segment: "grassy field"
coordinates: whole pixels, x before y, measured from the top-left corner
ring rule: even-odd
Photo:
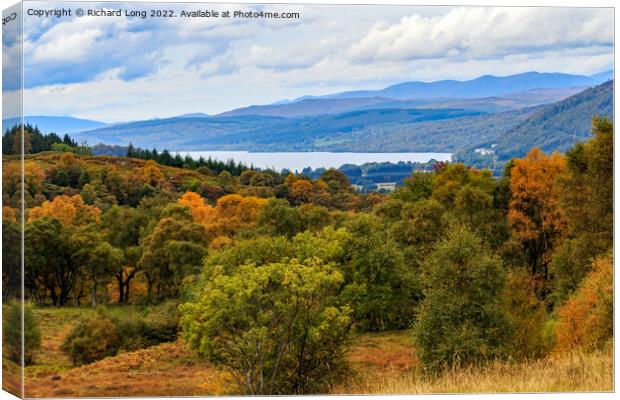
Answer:
[[[486,367],[455,370],[434,379],[425,378],[421,375],[409,331],[401,331],[378,334],[364,334],[355,338],[349,354],[352,372],[348,380],[340,386],[333,388],[333,393],[369,394],[486,392],[613,391],[613,352],[610,344],[603,350],[592,353],[576,353],[520,363],[492,363]],[[35,310],[41,325],[43,343],[34,365],[26,368],[26,397],[119,396],[212,395],[233,394],[236,389],[229,375],[212,367],[192,354],[181,341],[163,344],[146,349],[122,354],[74,369],[70,361],[58,348],[70,327],[79,316],[94,311],[84,308],[72,308],[54,309],[48,308]],[[110,308],[111,313],[141,313],[136,307]]]

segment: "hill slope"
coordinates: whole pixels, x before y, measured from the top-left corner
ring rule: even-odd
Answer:
[[[523,157],[533,146],[538,146],[545,152],[559,151],[563,152],[569,149],[574,143],[587,139],[590,135],[592,117],[599,115],[613,118],[613,81],[609,81],[598,86],[591,88],[545,108],[514,128],[501,135],[497,142],[495,150],[500,159],[508,159],[514,157]]]

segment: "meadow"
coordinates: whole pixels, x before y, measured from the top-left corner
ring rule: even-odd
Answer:
[[[486,366],[455,368],[431,379],[421,372],[410,330],[377,333],[364,333],[353,338],[348,353],[351,370],[345,382],[330,389],[331,394],[401,394],[530,392],[587,392],[613,391],[613,350],[610,342],[601,349],[591,352],[576,351],[566,354],[555,354],[542,359],[517,362],[493,362]],[[87,308],[68,307],[61,309],[40,308],[34,310],[44,334],[41,349],[37,356],[35,365],[26,368],[26,395],[30,397],[87,397],[142,396],[194,396],[229,395],[239,393],[229,374],[210,365],[193,354],[182,340],[158,345],[146,349],[124,353],[76,368],[60,349],[64,337],[75,319],[94,311]],[[120,314],[141,312],[136,307],[110,307],[111,313]]]

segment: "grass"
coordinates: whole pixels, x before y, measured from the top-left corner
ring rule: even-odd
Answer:
[[[422,376],[409,331],[364,334],[355,338],[348,356],[352,372],[348,380],[333,389],[332,394],[396,394],[445,393],[533,392],[564,391],[613,391],[613,352],[610,344],[601,350],[589,353],[577,352],[556,355],[548,358],[523,362],[494,362],[484,367],[456,369],[433,379]],[[91,308],[66,307],[61,309],[51,308],[35,308],[35,314],[39,318],[43,341],[41,351],[37,353],[36,365],[26,367],[26,397],[77,397],[152,396],[201,396],[235,394],[237,389],[229,374],[213,367],[190,352],[182,341],[167,343],[137,351],[120,354],[82,367],[74,368],[69,359],[59,350],[64,336],[79,317],[94,312]],[[108,312],[117,315],[145,312],[137,307],[125,306],[121,307],[109,307]],[[9,379],[5,386],[13,380]]]
[[[614,390],[613,373],[613,346],[609,344],[602,349],[592,352],[584,352],[576,350],[568,354],[556,354],[543,359],[517,362],[506,362],[496,361],[481,367],[460,368],[448,371],[436,378],[425,377],[416,365],[406,370],[395,368],[374,369],[364,368],[355,368],[354,376],[342,386],[334,388],[334,394],[420,394],[479,393],[534,392],[609,392]]]

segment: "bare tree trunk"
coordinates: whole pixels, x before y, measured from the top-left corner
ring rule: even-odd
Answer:
[[[97,304],[97,284],[95,280],[93,280],[92,289],[92,307],[95,308],[96,308]]]

